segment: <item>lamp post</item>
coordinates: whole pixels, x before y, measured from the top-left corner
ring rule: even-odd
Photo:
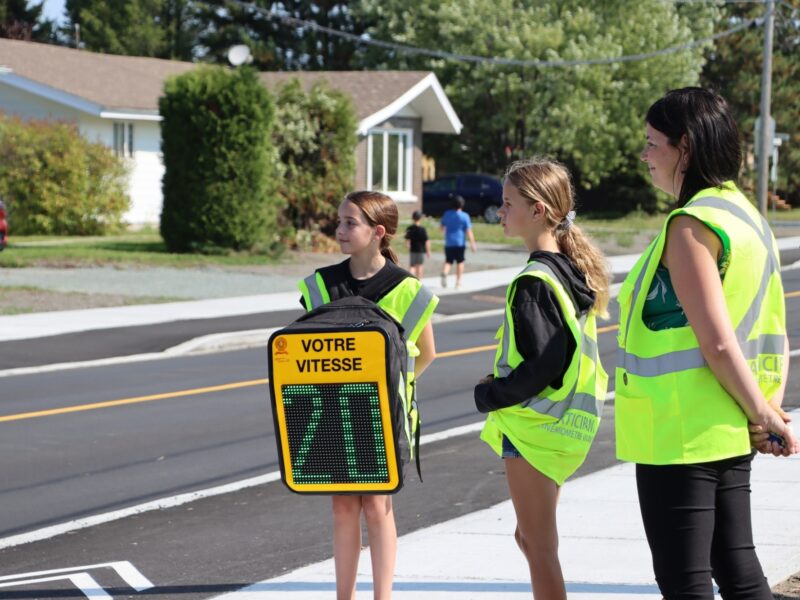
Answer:
[[[774,0],[765,0],[766,11],[764,23],[764,50],[762,72],[760,107],[760,117],[761,123],[759,139],[754,141],[758,146],[757,160],[757,195],[759,211],[765,217],[767,213],[768,173],[769,161],[773,148],[773,129],[769,126],[771,122],[770,107],[771,103],[772,55],[774,24]]]

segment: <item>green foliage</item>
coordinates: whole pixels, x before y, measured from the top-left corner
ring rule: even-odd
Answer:
[[[184,252],[199,250],[211,253],[217,249],[280,251],[278,226],[279,200],[274,191],[276,154],[272,145],[273,101],[253,70],[244,68],[232,71],[217,67],[204,67],[167,80],[159,105],[162,118],[162,149],[164,160],[163,196],[164,200],[160,231],[170,251]]]
[[[226,52],[233,44],[246,44],[251,48],[254,66],[261,70],[345,70],[353,68],[354,58],[359,51],[357,43],[338,36],[333,36],[313,28],[300,25],[288,25],[276,19],[265,18],[263,14],[238,2],[223,0],[208,0],[198,4],[200,21],[209,25],[200,36],[201,43],[207,50],[205,58],[226,65]],[[360,36],[370,24],[362,18],[356,21],[351,8],[352,2],[337,0],[285,0],[278,2],[263,0],[256,3],[266,12],[285,15],[298,19],[315,22],[322,26]]]
[[[14,234],[94,235],[112,232],[121,226],[122,216],[130,205],[126,195],[127,175],[124,163],[101,144],[88,142],[73,125],[57,122],[24,122],[18,119],[2,117],[0,121],[0,195],[6,200]]]
[[[306,94],[296,79],[281,88],[277,95],[276,123],[274,141],[279,153],[282,173],[279,191],[285,207],[285,215],[296,230],[305,231],[319,230],[328,234],[334,233],[337,208],[340,200],[352,187],[355,171],[355,154],[357,121],[355,111],[348,97],[319,83],[314,85]]]
[[[115,54],[190,60],[194,56],[198,36],[202,26],[197,17],[196,2],[190,0],[85,0],[67,0],[66,9],[68,20],[63,32],[68,42],[73,43],[77,42],[75,24],[80,25],[80,40],[82,47],[94,51]]]
[[[51,41],[53,36],[54,22],[42,18],[43,2],[29,6],[29,0],[0,0],[0,38],[5,38],[29,41]]]
[[[771,113],[776,123],[776,131],[789,134],[791,139],[779,148],[778,188],[781,194],[796,206],[800,206],[800,88],[800,0],[788,1],[776,4],[773,56]],[[748,191],[756,188],[756,163],[753,157],[754,141],[754,123],[760,112],[760,97],[763,56],[763,27],[747,29],[740,34],[719,40],[702,74],[702,84],[715,88],[727,99],[734,113],[750,158],[742,175],[743,185]],[[763,14],[764,6],[726,6],[724,22],[730,26]]]
[[[586,189],[617,173],[636,174],[640,168],[635,161],[643,141],[643,117],[648,106],[668,89],[696,83],[703,63],[702,47],[650,59],[604,65],[551,68],[511,66],[411,57],[374,50],[369,57],[371,67],[431,69],[437,74],[465,127],[460,136],[426,136],[424,150],[435,157],[440,171],[471,170],[500,174],[511,160],[536,154],[554,155],[575,169],[577,183]],[[549,0],[530,4],[509,0],[365,0],[359,9],[377,24],[370,32],[374,37],[426,48],[444,48],[457,54],[532,60],[564,60],[633,55],[684,44],[712,33],[717,8],[708,5],[685,7],[659,0],[628,0],[589,3],[577,0]]]

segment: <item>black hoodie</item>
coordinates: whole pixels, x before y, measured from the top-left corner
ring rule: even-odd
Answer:
[[[539,393],[548,386],[560,387],[576,346],[575,342],[564,319],[557,297],[551,287],[539,278],[524,277],[517,281],[512,301],[512,315],[517,348],[524,359],[507,377],[494,379],[488,383],[478,384],[474,392],[475,402],[478,410],[484,413],[518,404]],[[529,261],[540,261],[551,268],[571,297],[581,316],[594,305],[595,295],[587,286],[585,277],[565,254],[542,251],[536,251],[530,254]]]

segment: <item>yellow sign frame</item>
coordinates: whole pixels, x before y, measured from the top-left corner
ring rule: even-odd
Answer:
[[[397,490],[402,482],[396,453],[397,443],[394,436],[388,390],[389,380],[387,369],[387,337],[382,331],[367,327],[356,330],[343,332],[304,330],[280,330],[270,338],[270,383],[273,409],[279,445],[282,475],[285,485],[297,493],[390,493]],[[297,481],[291,455],[283,392],[284,385],[353,384],[357,383],[377,383],[380,415],[388,474],[387,482],[365,482],[310,483]]]

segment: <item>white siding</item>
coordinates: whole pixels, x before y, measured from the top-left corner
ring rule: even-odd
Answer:
[[[132,203],[131,209],[125,217],[129,222],[139,224],[149,223],[157,225],[160,219],[163,198],[161,185],[164,172],[164,168],[160,151],[160,123],[152,121],[139,121],[134,123],[134,156],[129,189]]]
[[[162,204],[161,182],[164,170],[160,155],[160,122],[153,121],[125,120],[125,124],[132,123],[134,127],[134,156],[123,159],[129,164],[128,194],[131,201],[131,206],[124,218],[131,224],[155,224],[159,222]],[[75,123],[82,135],[92,142],[99,142],[113,150],[113,130],[115,122],[124,122],[93,116],[24,91],[2,84],[0,79],[0,110],[8,114],[18,116],[24,119],[48,119],[65,121]]]

